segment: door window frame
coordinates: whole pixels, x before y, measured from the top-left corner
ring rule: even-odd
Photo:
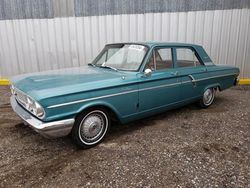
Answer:
[[[141,71],[139,72],[144,72],[145,69],[148,62],[148,59],[150,59],[155,49],[169,48],[171,49],[172,59],[173,63],[173,67],[170,69],[180,69],[197,68],[202,67],[204,68],[206,66],[199,55],[194,47],[190,46],[156,46],[149,50],[147,55],[145,56],[145,60],[144,60],[140,69]],[[185,67],[178,67],[177,64],[177,56],[176,49],[178,49],[179,48],[186,48],[192,50],[195,54],[196,57],[199,61],[201,65],[202,66]],[[171,70],[169,69],[163,69],[158,71],[158,72],[161,71]],[[157,71],[152,71],[155,72]]]
[[[160,72],[164,71],[171,70],[174,68],[175,68],[176,64],[175,66],[175,59],[174,48],[176,47],[170,46],[156,46],[152,48],[147,59],[150,60],[150,59],[153,55],[153,61],[155,70],[152,70],[152,72]],[[172,67],[170,68],[163,69],[157,70],[156,60],[155,57],[156,59],[155,54],[155,50],[159,50],[157,49],[170,49],[171,51]],[[144,63],[143,72],[146,68],[146,66],[148,62],[147,60],[145,64]]]
[[[204,67],[205,65],[199,55],[195,49],[195,48],[188,46],[175,46],[174,48],[173,46],[174,56],[174,60],[175,68],[182,69],[195,68]],[[193,51],[194,53],[194,54],[198,60],[200,64],[200,66],[183,67],[178,67],[177,62],[177,50],[175,49],[189,49]]]

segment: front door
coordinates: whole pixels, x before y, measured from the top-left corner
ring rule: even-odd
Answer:
[[[180,81],[176,72],[174,68],[173,57],[173,48],[164,48],[155,48],[152,52],[151,57],[143,70],[150,69],[153,71],[151,76],[140,75],[139,94],[139,112],[143,112],[143,113],[147,112],[151,113],[158,112],[163,110],[170,106],[175,104],[179,101],[180,97]]]

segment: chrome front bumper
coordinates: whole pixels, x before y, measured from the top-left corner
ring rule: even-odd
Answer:
[[[73,126],[75,120],[73,119],[67,119],[58,121],[48,122],[43,122],[32,115],[22,108],[17,102],[14,96],[11,96],[10,101],[13,109],[21,119],[33,129],[37,132],[45,137],[49,138],[53,138],[65,136],[69,134],[70,133]]]

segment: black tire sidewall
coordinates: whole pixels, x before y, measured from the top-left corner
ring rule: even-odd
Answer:
[[[202,108],[207,108],[213,104],[215,97],[215,89],[213,88],[206,88],[208,89],[204,90],[202,97],[203,98],[201,98],[199,103]],[[213,98],[210,104],[205,104],[203,99],[204,95],[204,93],[209,89],[211,89],[213,94]]]
[[[95,146],[102,142],[102,141],[105,137],[107,133],[108,132],[110,127],[110,123],[111,123],[108,111],[104,108],[93,108],[86,110],[81,113],[76,117],[74,125],[72,129],[71,135],[73,140],[76,144],[79,147],[83,149],[87,149]],[[82,141],[83,139],[84,138],[80,138],[79,129],[81,125],[82,120],[90,113],[93,111],[100,111],[105,114],[107,118],[105,127],[103,132],[100,137],[102,137],[97,143],[91,144],[92,143],[87,144]]]

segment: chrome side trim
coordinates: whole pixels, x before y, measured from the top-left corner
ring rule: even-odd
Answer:
[[[215,76],[204,78],[198,79],[194,81],[197,82],[209,79],[222,77],[229,76],[238,75],[236,74],[224,74],[226,75],[219,76]],[[183,81],[182,84],[185,83],[189,83],[193,81]],[[188,74],[187,76],[189,76]],[[194,78],[194,77],[193,76],[193,78]]]
[[[166,87],[178,85],[182,84],[179,82],[178,83],[168,84],[157,86],[151,87],[140,89],[138,90],[140,91],[145,91],[155,89]]]
[[[182,84],[191,83],[191,81],[184,81],[182,82],[180,83]]]
[[[169,84],[158,86],[150,87],[142,89],[136,90],[134,90],[123,92],[118,93],[114,94],[107,95],[96,97],[85,99],[75,101],[71,102],[64,103],[56,105],[53,105],[46,108],[55,108],[68,105],[79,103],[81,103],[94,100],[106,98],[116,96],[132,93],[140,91],[143,91],[155,89],[159,88],[172,86],[176,85],[180,85],[182,83],[177,83],[173,84]]]
[[[202,78],[195,81],[201,81],[213,78],[223,77],[228,76],[238,75],[236,74],[226,74],[224,75],[218,76],[214,76],[206,78]]]
[[[145,91],[155,89],[166,87],[178,85],[180,85],[184,83],[188,83],[193,81],[183,81],[185,82],[180,82],[171,84],[167,84],[158,86],[150,87],[136,90],[132,90],[124,92],[117,93],[113,94],[105,95],[97,97],[94,97],[86,99],[79,100],[65,103],[63,103],[55,105],[48,106],[47,108],[52,109],[50,108],[55,108],[63,106],[71,105],[74,104],[81,103],[85,102],[99,99],[108,98],[110,97],[122,95],[136,92]],[[224,74],[226,75],[214,76],[200,79],[194,80],[197,82],[213,78],[223,77],[228,76],[237,75],[235,74]]]
[[[54,108],[64,106],[73,104],[86,102],[88,101],[100,99],[105,98],[116,96],[122,95],[130,93],[138,92],[138,90],[130,90],[132,91],[128,91],[119,93],[106,95],[97,97],[94,97],[86,99],[79,100],[71,102],[64,103],[50,106],[46,108]]]

